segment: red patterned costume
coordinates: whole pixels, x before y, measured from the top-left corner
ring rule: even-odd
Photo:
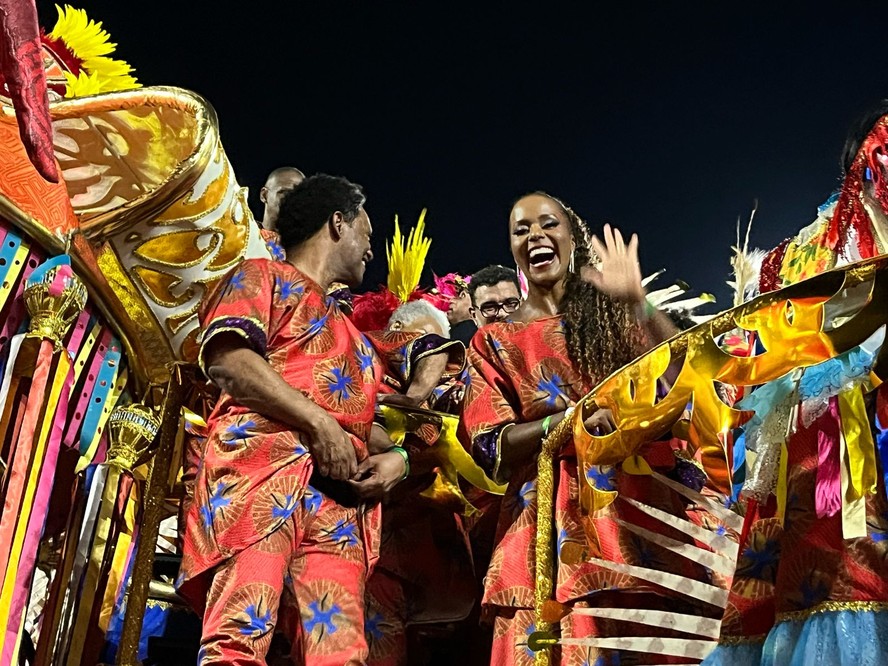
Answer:
[[[470,379],[462,418],[476,461],[495,475],[499,462],[500,434],[509,424],[531,422],[566,410],[593,388],[582,380],[568,357],[563,326],[560,315],[525,323],[503,323],[486,326],[475,336],[469,353]],[[484,603],[494,615],[494,644],[491,665],[533,664],[533,653],[526,646],[527,638],[534,630],[534,596],[537,466],[535,461],[513,472],[502,506],[494,555],[485,583]],[[556,600],[567,605],[618,604],[613,597],[631,591],[633,606],[677,610],[688,605],[681,597],[668,598],[665,589],[658,594],[630,576],[614,573],[585,561],[588,555],[578,499],[576,454],[572,446],[562,450],[555,476],[555,529],[558,556],[556,586]],[[600,512],[595,521],[602,558],[621,563],[663,567],[689,577],[703,578],[704,572],[653,544],[637,538],[616,522],[617,512],[627,510],[616,504]],[[638,499],[675,515],[684,511],[679,496],[652,482],[646,477],[627,474],[621,468],[591,468],[588,478],[602,491],[618,488],[621,496]],[[572,614],[561,623],[562,638],[616,634],[628,624],[596,621],[589,617]],[[653,469],[670,476],[685,473],[668,442],[654,442],[640,452]],[[620,655],[607,655],[593,648],[570,646],[562,648],[559,664],[616,663]],[[655,529],[640,512],[619,514],[630,522]]]
[[[302,620],[292,641],[307,665],[360,663],[368,657],[363,631],[363,598],[365,577],[377,557],[380,507],[350,506],[312,487],[313,460],[296,431],[239,405],[224,393],[209,418],[207,439],[186,523],[180,589],[199,611],[205,611],[202,663],[264,663],[285,585],[293,595]],[[244,261],[205,305],[201,318],[204,330],[201,356],[216,334],[229,332],[239,335],[293,386],[330,413],[351,436],[358,458],[363,460],[383,369],[377,351],[386,356],[418,353],[416,338],[397,333],[372,342],[357,331],[315,282],[287,263],[259,259]]]
[[[428,423],[406,435],[404,446],[411,458],[411,469],[418,471],[396,487],[384,505],[382,539],[379,562],[367,584],[366,634],[370,649],[369,666],[394,666],[413,663],[415,643],[408,647],[408,627],[434,626],[432,630],[464,620],[473,608],[477,595],[471,552],[463,516],[439,499],[434,500],[420,495],[436,478],[425,461],[430,446],[436,443],[441,429]],[[428,401],[428,408],[439,412],[457,413],[462,403],[465,354],[463,345],[458,341],[447,341],[452,351],[452,362]],[[384,392],[403,392],[405,386],[395,375],[387,374]]]

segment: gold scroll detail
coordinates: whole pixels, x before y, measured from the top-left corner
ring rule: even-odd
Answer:
[[[657,439],[672,429],[695,449],[710,481],[728,493],[731,481],[731,458],[725,446],[724,433],[742,423],[745,414],[722,403],[715,390],[716,381],[741,387],[773,381],[793,370],[827,361],[860,345],[888,322],[888,256],[881,256],[828,272],[729,310],[661,345],[610,376],[580,401],[571,423],[563,421],[544,442],[539,460],[535,598],[537,629],[542,632],[551,631],[552,624],[545,622],[547,605],[554,602],[553,480],[555,455],[573,438],[579,465],[580,502],[587,513],[595,512],[614,499],[599,497],[585,474],[591,465],[615,465],[636,454],[644,443]],[[762,355],[746,358],[731,356],[717,344],[719,336],[739,328],[756,331],[766,350]],[[585,431],[583,417],[596,407],[611,408],[617,428],[612,434],[596,437]],[[668,395],[657,401],[656,384],[671,362],[683,364]],[[857,288],[867,291],[863,303],[853,314],[832,318],[830,312],[842,312],[841,302]],[[888,357],[884,346],[873,372],[884,379]],[[550,651],[540,644],[535,664],[549,664]],[[689,421],[682,418],[690,410]]]

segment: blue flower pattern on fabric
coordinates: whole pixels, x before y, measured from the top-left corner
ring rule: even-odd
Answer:
[[[208,499],[207,504],[203,505],[200,511],[203,522],[206,529],[211,528],[217,512],[230,504],[231,500],[223,496],[227,489],[224,483],[220,481],[217,484],[212,495]]]
[[[272,497],[275,504],[272,508],[272,518],[283,521],[292,516],[298,506],[299,502],[298,498],[291,494],[281,495],[273,493]]]
[[[268,610],[262,615],[255,604],[247,607],[241,612],[248,617],[246,622],[240,622],[242,625],[239,630],[240,634],[257,638],[267,634],[273,627],[271,610]]]
[[[325,327],[329,315],[326,314],[320,317],[315,317],[310,320],[308,329],[307,329],[306,333],[309,337],[313,337],[319,334]]]
[[[314,516],[317,513],[323,500],[319,492],[310,486],[307,486],[303,495],[302,501],[306,511]]]
[[[271,239],[266,241],[266,245],[272,257],[276,261],[283,261],[286,259],[286,255],[281,245],[276,241]]]
[[[279,280],[278,287],[281,299],[285,300],[295,296],[301,297],[304,293],[305,288],[303,284],[291,281]]]
[[[586,473],[586,478],[595,489],[602,491],[611,491],[615,490],[614,480],[615,472],[615,468],[611,466],[594,465],[590,465]]]
[[[554,374],[549,378],[543,377],[538,383],[537,390],[546,395],[545,401],[547,406],[555,406],[558,399],[564,395],[562,388],[563,382],[559,375]]]
[[[356,352],[356,357],[362,374],[372,371],[373,369],[374,360],[373,353],[370,347],[369,342],[365,336],[361,336],[361,344]]]
[[[308,608],[311,614],[310,617],[304,620],[304,628],[307,633],[311,633],[320,626],[322,635],[335,633],[338,627],[334,621],[337,617],[341,615],[341,609],[339,605],[333,604],[328,610],[324,611],[321,607],[321,601],[317,600],[311,602]]]
[[[331,393],[337,401],[349,400],[352,396],[352,387],[353,381],[352,377],[345,375],[341,368],[331,368],[332,379],[329,382],[328,386]]]
[[[345,520],[341,520],[328,532],[333,541],[342,547],[350,546],[354,546],[358,544],[357,527],[356,523],[350,523]]]
[[[525,482],[519,490],[517,499],[519,506],[522,510],[527,508],[536,496],[536,481]]]
[[[244,281],[246,277],[244,270],[240,270],[230,278],[229,282],[229,286],[233,289],[239,291],[244,288]]]
[[[531,623],[525,630],[525,634],[528,640],[532,634],[536,631],[535,623]],[[535,654],[530,648],[526,641],[524,647],[525,652],[529,657],[533,658]]]
[[[256,423],[251,419],[246,421],[233,424],[227,427],[225,432],[226,437],[221,441],[230,446],[235,446],[239,442],[246,443],[246,439],[251,437],[251,430],[256,427]]]
[[[381,627],[384,617],[378,612],[370,616],[368,615],[365,619],[364,629],[366,637],[369,639],[378,641],[383,639],[384,633]]]
[[[772,539],[767,539],[759,550],[748,546],[743,552],[743,557],[748,563],[744,563],[743,570],[745,575],[752,578],[761,579],[764,575],[765,569],[775,565],[779,556],[779,549],[777,541]]]

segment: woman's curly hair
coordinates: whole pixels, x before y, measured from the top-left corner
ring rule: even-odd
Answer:
[[[574,269],[566,276],[564,293],[559,308],[564,324],[569,358],[585,379],[594,384],[599,382],[637,357],[641,350],[641,332],[627,306],[602,293],[581,277],[582,267],[595,265],[597,259],[591,246],[591,237],[586,224],[572,209],[559,199],[544,192],[536,192],[555,202],[564,210],[568,218],[575,247],[573,259]]]

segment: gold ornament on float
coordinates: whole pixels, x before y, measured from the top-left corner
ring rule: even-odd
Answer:
[[[24,299],[31,318],[28,335],[31,337],[46,338],[54,342],[57,348],[61,346],[62,341],[70,325],[84,308],[87,301],[87,290],[82,281],[72,272],[69,264],[63,263],[52,267],[36,279],[29,279],[23,293]]]
[[[134,403],[115,409],[109,418],[110,438],[110,444],[108,452],[108,463],[129,471],[142,459],[153,443],[160,427],[160,422],[154,411],[139,403]]]

